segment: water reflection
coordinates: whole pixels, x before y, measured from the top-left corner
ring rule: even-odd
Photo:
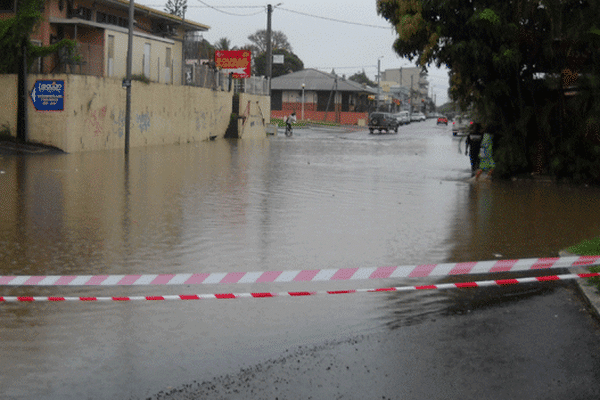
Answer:
[[[0,275],[133,274],[232,272],[384,266],[493,259],[554,256],[558,250],[584,238],[600,234],[599,190],[531,182],[489,182],[471,186],[468,159],[459,153],[450,133],[422,126],[393,135],[370,135],[366,132],[300,132],[291,139],[279,137],[258,141],[221,141],[131,150],[127,161],[121,151],[0,158],[0,240]],[[381,329],[381,325],[398,327],[443,315],[454,304],[476,301],[456,292],[429,291],[391,295],[359,295],[355,297],[259,300],[238,302],[138,304],[6,304],[0,305],[0,358],[11,361],[15,367],[0,377],[0,395],[46,398],[84,398],[99,392],[105,398],[142,397],[157,388],[193,381],[201,372],[209,376],[237,369],[241,365],[301,343],[311,343]],[[37,287],[1,288],[4,295],[121,295],[306,290],[306,284],[293,285],[184,287],[68,288]],[[311,291],[356,288],[357,282],[334,282],[310,286]],[[391,286],[397,282],[370,282],[364,286]]]

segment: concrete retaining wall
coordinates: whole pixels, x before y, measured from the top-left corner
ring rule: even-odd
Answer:
[[[266,137],[266,124],[270,124],[270,116],[271,112],[270,107],[270,97],[266,96],[253,95],[244,93],[240,93],[239,104],[239,111],[238,115],[244,118],[238,119],[238,134],[240,138],[245,138]]]
[[[126,92],[122,87],[121,80],[79,75],[29,75],[27,86],[31,91],[36,80],[64,80],[65,86],[64,111],[37,111],[28,98],[28,140],[57,147],[67,152],[73,152],[124,148]],[[130,137],[130,147],[193,142],[223,137],[227,128],[232,110],[232,93],[194,87],[144,83],[133,80]],[[16,135],[16,93],[17,79],[15,75],[0,75],[0,84],[3,89],[0,95],[0,125],[9,125],[12,136]],[[262,110],[268,116],[269,110]]]

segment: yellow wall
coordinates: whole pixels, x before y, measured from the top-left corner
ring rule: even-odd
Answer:
[[[18,82],[17,75],[0,75],[0,87],[2,88],[0,91],[0,132],[6,128],[9,128],[13,136],[15,136],[17,121],[17,84]]]
[[[37,111],[28,98],[28,140],[57,147],[67,152],[113,149],[124,147],[126,90],[122,88],[120,80],[79,75],[29,75],[27,85],[30,91],[36,80],[63,80],[65,84],[64,111]],[[222,138],[228,126],[232,109],[232,93],[194,87],[159,84],[145,84],[134,80],[132,84],[130,147],[193,142],[207,140],[213,137]],[[16,101],[6,94],[9,90],[2,90],[0,96],[0,126],[6,123],[10,125],[12,135],[15,136],[16,122]],[[16,87],[16,75],[0,75],[0,86],[7,89]],[[16,89],[13,96],[16,100]]]
[[[172,84],[177,85],[181,85],[182,51],[182,42],[173,40],[158,38],[158,37],[135,32],[133,39],[133,48],[132,75],[144,74],[144,48],[146,43],[150,45],[150,50],[149,73],[147,77],[153,82]],[[111,77],[118,79],[123,79],[126,75],[126,65],[128,42],[128,34],[126,30],[116,27],[105,29],[105,44],[104,48],[105,56],[105,76],[109,76],[109,57],[108,50],[109,36],[114,36],[114,48],[113,69]],[[166,54],[167,48],[171,48],[171,78],[167,81],[165,75]]]
[[[265,96],[253,95],[244,93],[240,93],[239,106],[239,116],[245,116],[246,118],[238,120],[238,132],[240,138],[245,138],[266,137],[266,124],[270,123],[270,116],[271,112],[270,107],[270,96]]]

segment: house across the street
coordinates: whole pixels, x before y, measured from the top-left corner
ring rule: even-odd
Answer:
[[[282,118],[294,111],[299,119],[304,120],[335,122],[348,125],[366,124],[368,113],[372,106],[373,98],[378,92],[374,89],[336,75],[313,69],[306,69],[271,79],[271,118]]]

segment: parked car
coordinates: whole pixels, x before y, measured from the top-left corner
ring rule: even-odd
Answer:
[[[411,121],[419,122],[427,120],[424,114],[419,112],[417,113],[413,113],[411,116]]]
[[[461,115],[456,117],[452,124],[452,132],[453,136],[462,135],[467,134],[468,130],[471,126],[473,122],[469,115]]]
[[[441,116],[437,118],[437,122],[438,126],[440,124],[448,125],[448,119],[446,117],[442,116]]]
[[[369,117],[369,130],[371,134],[376,130],[380,132],[386,131],[387,132],[394,131],[396,134],[398,130],[398,122],[396,118],[390,113],[384,112],[373,112]]]
[[[395,117],[399,124],[399,126],[405,125],[410,123],[410,117],[408,111],[402,111],[392,115]]]

